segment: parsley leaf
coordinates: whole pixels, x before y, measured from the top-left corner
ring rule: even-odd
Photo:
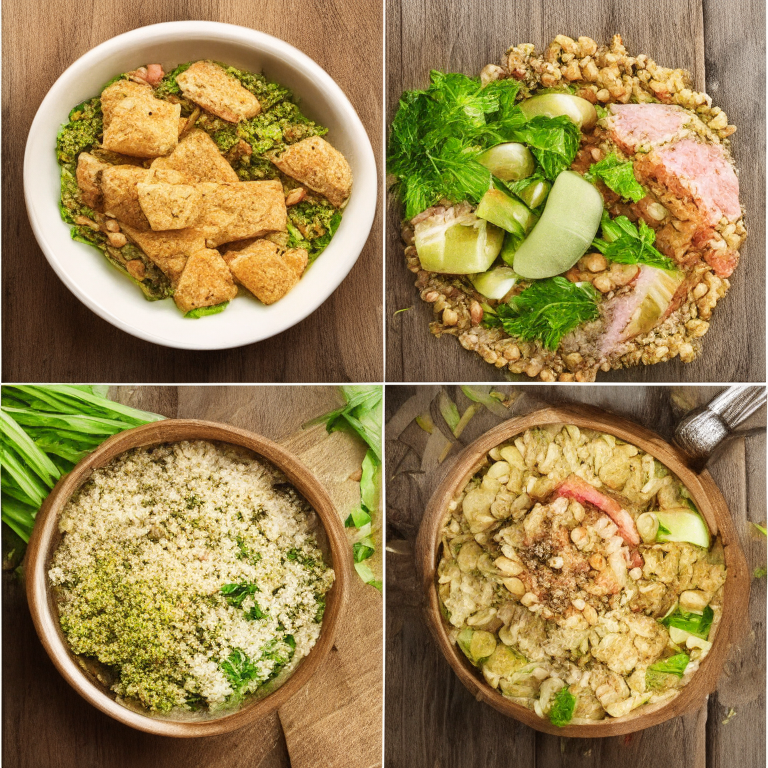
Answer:
[[[578,151],[580,140],[580,130],[570,118],[563,116],[552,118],[538,115],[514,132],[513,140],[526,143],[540,165],[543,176],[552,181],[563,171],[570,167]]]
[[[540,340],[550,350],[556,349],[563,337],[583,323],[597,318],[599,314],[597,303],[599,295],[589,283],[577,284],[559,276],[535,282],[507,303],[497,306],[497,317],[487,317],[486,326],[502,326],[506,333],[526,341]]]
[[[603,238],[595,238],[591,246],[602,253],[611,261],[626,264],[641,264],[660,269],[669,270],[676,270],[676,265],[672,260],[661,253],[653,246],[655,239],[655,231],[643,221],[639,220],[639,227],[634,225],[626,216],[619,216],[613,220],[604,211],[601,222],[601,227]]]
[[[702,614],[691,612],[687,612],[679,608],[675,612],[660,620],[660,623],[668,627],[674,627],[706,640],[709,634],[714,615],[713,609],[709,606],[706,606]]]
[[[252,620],[262,619],[267,617],[267,613],[261,609],[258,603],[254,602],[254,606],[247,611],[244,612],[247,619]]]
[[[227,678],[234,692],[234,697],[239,697],[252,681],[256,679],[258,675],[258,670],[256,666],[242,650],[235,648],[225,660],[218,665]]]
[[[632,161],[621,162],[615,153],[612,153],[590,167],[584,175],[584,179],[593,183],[598,179],[602,180],[610,189],[623,198],[638,202],[646,196],[646,189],[636,181]]]
[[[260,591],[258,585],[244,582],[237,584],[226,584],[222,586],[220,591],[226,598],[227,603],[235,607],[240,607],[246,598]]]
[[[549,719],[551,723],[559,727],[565,726],[572,720],[576,705],[577,697],[570,693],[567,686],[563,686],[555,695],[553,704],[549,712]]]

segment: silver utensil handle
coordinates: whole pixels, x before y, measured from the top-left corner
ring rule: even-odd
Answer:
[[[739,425],[766,403],[766,388],[754,386],[734,386],[715,397],[707,406],[696,409],[682,419],[675,429],[674,441],[680,449],[701,467],[717,448],[732,432]]]

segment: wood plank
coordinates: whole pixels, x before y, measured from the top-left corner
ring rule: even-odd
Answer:
[[[387,456],[395,456],[395,463],[387,465],[387,495],[388,522],[394,511],[395,524],[388,534],[387,587],[387,712],[385,735],[387,765],[405,765],[414,744],[428,757],[424,764],[466,764],[465,734],[475,750],[488,748],[484,763],[489,767],[515,764],[543,767],[589,768],[617,764],[630,768],[656,764],[663,744],[665,764],[675,768],[729,765],[749,741],[743,765],[764,765],[765,669],[765,578],[753,583],[750,605],[752,633],[731,653],[716,694],[710,698],[709,707],[631,736],[591,740],[559,738],[535,732],[532,758],[529,743],[520,741],[517,730],[509,745],[498,741],[498,728],[486,740],[475,741],[471,734],[499,715],[494,710],[456,692],[459,683],[429,638],[421,614],[422,601],[413,564],[412,545],[423,511],[436,484],[454,462],[460,448],[454,449],[439,469],[424,476],[413,469],[421,464],[413,424],[396,440],[387,439]],[[671,440],[676,422],[689,410],[710,401],[723,387],[499,386],[499,392],[520,394],[510,409],[510,416],[521,415],[543,405],[581,402],[632,418]],[[765,564],[765,538],[750,534],[746,521],[765,522],[765,414],[762,410],[744,425],[749,437],[733,439],[709,465],[733,513],[751,568]],[[411,385],[389,386],[386,391],[386,418],[388,422],[419,388]],[[458,443],[466,445],[500,420],[488,413],[471,421]],[[468,403],[458,387],[448,386],[446,390],[462,410]],[[726,726],[721,723],[732,706],[737,713]],[[438,715],[430,710],[439,706]]]
[[[239,731],[214,738],[183,740],[150,736],[121,725],[97,711],[75,693],[53,667],[34,632],[22,587],[12,574],[3,574],[3,622],[14,630],[3,634],[3,764],[15,768],[73,768],[84,765],[108,765],[112,768],[185,768],[191,765],[239,768],[307,768],[315,765],[319,754],[323,766],[346,766],[348,754],[354,753],[363,768],[380,765],[381,747],[383,635],[381,594],[357,580],[353,585],[348,611],[333,652],[310,681],[280,712]],[[301,424],[340,405],[337,387],[112,387],[110,395],[119,402],[172,417],[218,420],[260,433],[283,444],[296,454],[323,482],[343,517],[359,502],[359,484],[349,477],[362,463],[365,448],[349,434],[338,432],[328,436],[322,425],[302,431]]]
[[[477,75],[486,63],[496,63],[510,45],[531,41],[540,49],[558,34],[589,36],[600,42],[608,42],[614,33],[620,32],[630,52],[646,53],[665,66],[689,68],[698,87],[704,86],[704,62],[711,74],[706,84],[716,103],[722,106],[740,128],[734,139],[734,151],[741,174],[741,199],[747,210],[750,235],[743,250],[741,266],[732,279],[732,290],[717,310],[700,359],[687,365],[678,361],[599,374],[600,382],[763,381],[765,377],[764,294],[764,248],[765,108],[761,99],[745,98],[745,94],[762,92],[764,77],[764,8],[754,0],[741,0],[726,4],[705,0],[677,0],[661,5],[654,0],[626,3],[619,0],[589,0],[580,3],[554,2],[525,4],[524,12],[516,0],[501,0],[483,6],[481,13],[471,0],[457,0],[447,6],[437,0],[403,2],[388,0],[387,93],[387,122],[392,122],[402,90],[426,87],[430,68]],[[415,276],[404,267],[403,249],[399,236],[401,209],[391,194],[387,202],[386,236],[387,381],[500,381],[516,378],[485,363],[477,354],[463,350],[454,337],[433,338],[427,328],[433,316],[430,307],[421,301],[414,286]],[[705,46],[705,17],[711,20]],[[756,333],[733,332],[753,326]],[[410,306],[411,311],[393,314]]]
[[[382,213],[378,212],[370,237],[355,267],[334,294],[311,316],[278,337],[239,349],[211,352],[173,350],[135,339],[93,314],[72,295],[49,266],[35,240],[28,221],[22,193],[22,165],[27,134],[37,108],[54,81],[78,57],[105,40],[139,26],[172,20],[198,19],[236,23],[275,35],[298,47],[325,69],[348,95],[367,130],[382,174],[382,99],[370,97],[381,92],[381,78],[383,10],[381,0],[361,0],[352,6],[343,0],[302,0],[287,5],[279,0],[220,2],[216,0],[170,0],[154,5],[132,3],[127,0],[94,0],[88,3],[9,0],[3,4],[4,61],[2,101],[4,172],[2,219],[5,249],[3,261],[3,381],[177,382],[302,381],[314,382],[381,381],[383,377],[382,344]],[[349,51],[366,52],[360,56],[348,56]]]

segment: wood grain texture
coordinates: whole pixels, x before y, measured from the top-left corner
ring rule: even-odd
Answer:
[[[137,3],[126,0],[61,0],[9,0],[3,3],[3,246],[3,380],[46,382],[315,382],[378,381],[383,380],[381,204],[368,241],[356,265],[335,293],[309,318],[275,338],[234,350],[199,352],[167,349],[132,337],[96,316],[73,296],[51,269],[32,235],[22,196],[22,165],[27,134],[37,108],[54,81],[73,61],[104,40],[138,27],[160,22],[191,19],[219,21],[258,29],[288,41],[312,58],[332,76],[351,100],[369,134],[381,173],[381,79],[383,9],[381,0],[360,0],[353,5],[341,0],[267,0],[255,4],[244,0],[165,0],[161,3]]]
[[[310,768],[318,763],[307,755],[302,733],[315,727],[320,715],[330,718],[334,702],[346,702],[357,689],[357,679],[364,680],[368,697],[355,701],[354,709],[346,709],[345,718],[357,727],[336,743],[334,752],[316,752],[327,766],[346,768],[348,753],[377,756],[361,766],[380,765],[381,743],[382,657],[381,596],[373,588],[353,589],[356,617],[347,623],[324,665],[317,672],[325,684],[319,689],[303,688],[301,712],[286,710],[227,735],[182,741],[140,733],[108,718],[81,699],[56,671],[35,635],[21,586],[11,574],[3,574],[3,622],[14,631],[3,633],[3,764],[15,768],[177,768],[195,765],[232,768]],[[359,501],[359,486],[349,475],[360,466],[364,450],[351,436],[339,432],[329,436],[321,426],[302,431],[301,424],[341,404],[336,387],[113,387],[112,396],[120,402],[173,417],[219,420],[269,437],[297,455],[322,481],[342,517]],[[280,723],[285,715],[290,724]]]
[[[558,34],[586,35],[605,43],[618,31],[631,53],[645,52],[664,66],[689,68],[697,88],[704,88],[739,128],[733,139],[733,153],[740,172],[741,200],[747,210],[748,238],[729,293],[716,310],[711,328],[703,342],[703,357],[692,363],[672,362],[598,374],[601,382],[695,382],[764,381],[765,377],[765,160],[765,104],[748,94],[762,93],[765,74],[764,36],[765,6],[756,0],[735,0],[726,4],[715,0],[638,0],[630,4],[619,0],[586,0],[582,2],[499,0],[479,8],[470,0],[457,0],[448,6],[437,0],[387,0],[387,125],[393,119],[402,90],[426,87],[430,68],[477,74],[486,63],[496,63],[510,45],[531,41],[540,49]],[[401,208],[391,194],[387,202],[386,251],[387,381],[501,381],[505,376],[474,353],[466,352],[451,335],[436,339],[428,331],[432,309],[421,301],[414,286],[415,276],[406,269],[399,235]],[[408,307],[413,310],[395,315],[394,311]]]
[[[485,410],[475,416],[446,460],[436,470],[422,474],[421,459],[427,435],[413,423],[396,439],[387,433],[387,608],[385,764],[391,768],[439,765],[443,768],[476,764],[473,756],[483,754],[486,767],[518,765],[522,768],[594,768],[611,765],[634,768],[663,764],[668,768],[730,766],[736,754],[746,768],[758,768],[765,764],[765,579],[753,579],[750,604],[750,632],[729,654],[716,693],[710,696],[708,707],[635,734],[594,740],[538,734],[477,701],[466,691],[433,644],[421,615],[422,599],[413,559],[413,542],[423,512],[432,493],[452,467],[460,450],[501,421]],[[670,440],[676,421],[687,411],[711,399],[721,387],[502,387],[498,390],[519,393],[509,415],[522,415],[549,404],[586,403],[634,420]],[[765,514],[765,411],[744,424],[745,436],[733,439],[708,467],[728,504],[750,571],[765,564],[765,537],[750,532],[747,521],[762,522]],[[386,419],[388,425],[403,405],[424,387],[387,386]],[[462,411],[470,403],[454,386],[446,389]],[[726,725],[722,723],[731,707],[737,712]]]

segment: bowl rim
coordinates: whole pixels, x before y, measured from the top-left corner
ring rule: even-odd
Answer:
[[[742,637],[748,628],[749,572],[726,502],[714,481],[706,470],[698,474],[689,468],[682,453],[656,433],[623,417],[590,406],[567,405],[546,407],[503,422],[482,435],[464,449],[430,498],[418,533],[415,556],[424,599],[424,615],[431,633],[441,652],[461,681],[477,699],[491,705],[494,709],[535,729],[552,735],[589,738],[614,736],[637,732],[703,706],[708,695],[714,691],[730,646]],[[645,705],[643,713],[600,721],[595,724],[556,726],[525,707],[507,699],[484,681],[451,639],[441,613],[435,582],[436,568],[442,543],[440,533],[448,503],[482,465],[490,449],[531,427],[559,423],[603,431],[635,445],[659,460],[674,472],[691,492],[712,533],[721,537],[727,569],[722,616],[710,651],[689,683],[671,700],[654,705]]]
[[[249,724],[274,712],[303,687],[329,654],[341,621],[348,596],[351,555],[340,517],[328,493],[318,479],[291,452],[269,439],[252,432],[220,423],[194,419],[166,419],[130,429],[112,436],[59,480],[38,513],[28,547],[24,566],[27,601],[38,637],[54,665],[72,688],[96,708],[118,721],[144,732],[171,737],[199,737],[226,733]],[[248,449],[270,462],[283,472],[314,509],[327,535],[332,565],[335,574],[334,583],[328,594],[320,635],[315,645],[290,676],[273,692],[219,718],[197,721],[177,721],[151,717],[122,705],[90,679],[70,649],[53,614],[47,572],[58,529],[57,523],[62,509],[73,493],[86,481],[93,471],[130,449],[194,439],[223,442]]]
[[[378,175],[375,156],[366,130],[355,109],[340,86],[319,64],[290,43],[261,31],[227,23],[192,20],[164,22],[137,28],[108,39],[88,51],[68,66],[49,89],[38,108],[29,130],[25,148],[22,177],[26,209],[34,236],[48,263],[59,278],[80,302],[104,320],[123,331],[151,343],[176,349],[203,350],[231,349],[263,341],[286,331],[304,320],[324,303],[347,277],[364,249],[373,226],[379,200]],[[59,259],[56,244],[45,235],[47,216],[38,209],[34,188],[34,145],[39,135],[49,130],[44,113],[58,100],[58,93],[83,72],[99,66],[101,58],[108,53],[137,44],[156,42],[181,35],[189,41],[211,39],[240,44],[281,58],[295,69],[311,73],[313,79],[343,114],[345,132],[359,154],[360,171],[356,172],[350,202],[355,196],[363,201],[355,217],[355,226],[346,231],[343,243],[338,232],[320,258],[330,251],[334,260],[326,259],[332,277],[310,293],[310,299],[300,303],[290,318],[276,321],[277,329],[262,331],[263,323],[253,322],[247,337],[234,339],[225,327],[215,341],[196,341],[194,334],[180,339],[172,338],[150,330],[137,328],[113,312],[108,297],[93,298]],[[61,225],[69,230],[69,225],[61,219]]]

